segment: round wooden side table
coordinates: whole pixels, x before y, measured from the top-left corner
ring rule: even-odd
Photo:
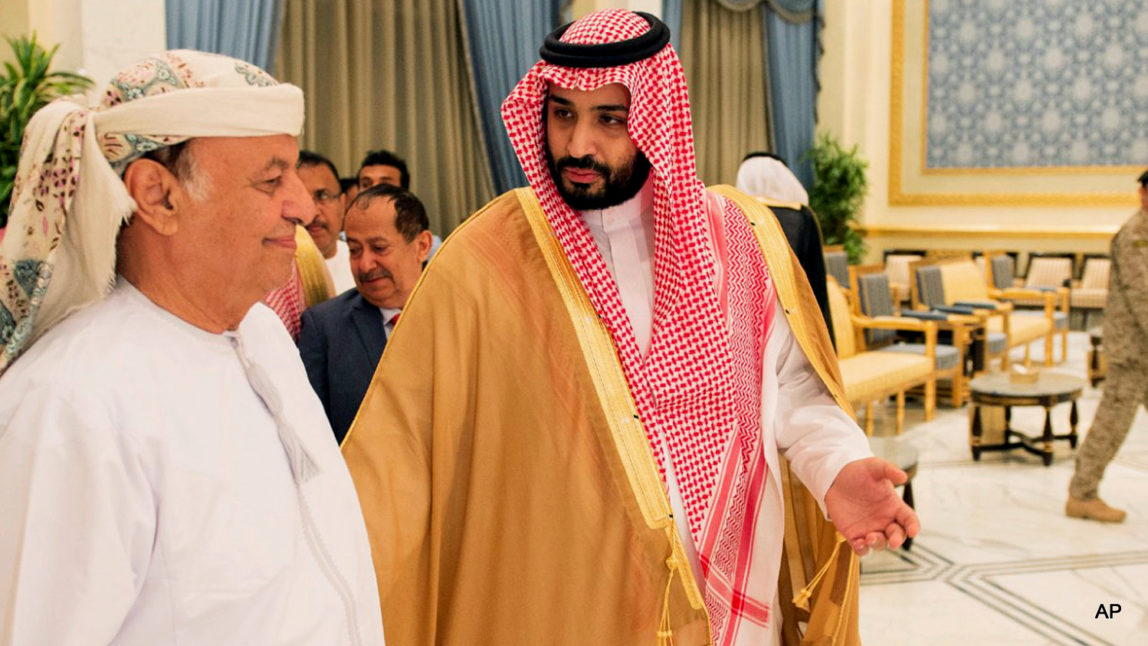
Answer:
[[[1050,466],[1053,456],[1052,444],[1054,440],[1067,440],[1074,449],[1077,444],[1077,426],[1079,419],[1076,401],[1085,386],[1085,380],[1079,376],[1054,370],[1041,370],[1035,383],[1019,383],[1011,381],[1008,375],[1003,373],[986,374],[975,378],[969,383],[972,411],[970,426],[970,444],[974,460],[979,460],[981,453],[985,451],[1010,450],[1018,448],[1041,457],[1044,465]],[[1011,409],[1016,406],[1042,406],[1045,410],[1045,421],[1042,435],[1034,437],[1011,428]],[[982,406],[998,406],[1004,408],[1005,422],[1003,441],[998,444],[982,444],[983,427]],[[1055,405],[1071,401],[1070,420],[1070,432],[1065,434],[1053,434],[1051,411]]]

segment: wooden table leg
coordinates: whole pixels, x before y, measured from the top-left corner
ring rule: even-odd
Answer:
[[[1049,466],[1052,461],[1053,445],[1052,447],[1053,435],[1051,417],[1051,406],[1044,406],[1046,414],[1044,428],[1042,437],[1043,443],[1043,452],[1042,459],[1045,466]]]
[[[1069,418],[1071,431],[1069,441],[1071,448],[1076,449],[1078,439],[1077,428],[1079,419],[1077,403],[1075,399],[1071,401],[1070,416]]]
[[[974,403],[972,406],[971,435],[971,450],[974,461],[979,461],[981,452],[980,447],[983,428],[982,429],[981,406]]]

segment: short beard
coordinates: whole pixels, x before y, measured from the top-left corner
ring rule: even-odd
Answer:
[[[614,168],[601,163],[588,156],[577,158],[567,156],[556,161],[547,148],[546,159],[550,173],[560,195],[571,208],[579,211],[604,209],[622,204],[637,195],[646,182],[652,166],[645,156],[639,151],[630,165]],[[561,171],[566,168],[588,169],[598,172],[605,180],[603,188],[595,193],[588,185],[573,183],[573,189],[566,189]]]

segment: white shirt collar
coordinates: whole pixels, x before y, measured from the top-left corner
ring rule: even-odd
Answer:
[[[644,356],[648,352],[652,331],[654,288],[654,231],[653,182],[651,176],[636,195],[622,204],[604,209],[587,210],[580,213],[588,228],[608,271],[614,279],[622,305],[628,316],[639,349]]]
[[[653,198],[654,192],[652,171],[645,183],[638,193],[623,203],[603,209],[592,209],[579,212],[593,234],[615,230],[625,227],[635,229],[640,227],[647,230],[647,235],[652,238],[653,226]]]
[[[384,326],[388,326],[393,317],[401,313],[401,308],[388,308],[380,307],[379,309],[381,313],[383,318]]]

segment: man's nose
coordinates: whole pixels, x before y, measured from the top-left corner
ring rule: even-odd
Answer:
[[[592,127],[583,120],[572,127],[567,153],[571,156],[577,158],[596,155],[596,148],[595,139]]]
[[[358,256],[354,261],[356,265],[356,270],[362,273],[365,273],[375,268],[377,264],[375,255],[368,248],[363,248]]]
[[[312,214],[312,220],[314,221],[319,219],[323,212],[319,202],[313,195],[310,194],[312,207],[309,209]]]
[[[284,188],[286,192],[283,204],[283,217],[299,225],[306,226],[314,220],[318,211],[317,204],[294,169],[288,169],[284,174]]]

